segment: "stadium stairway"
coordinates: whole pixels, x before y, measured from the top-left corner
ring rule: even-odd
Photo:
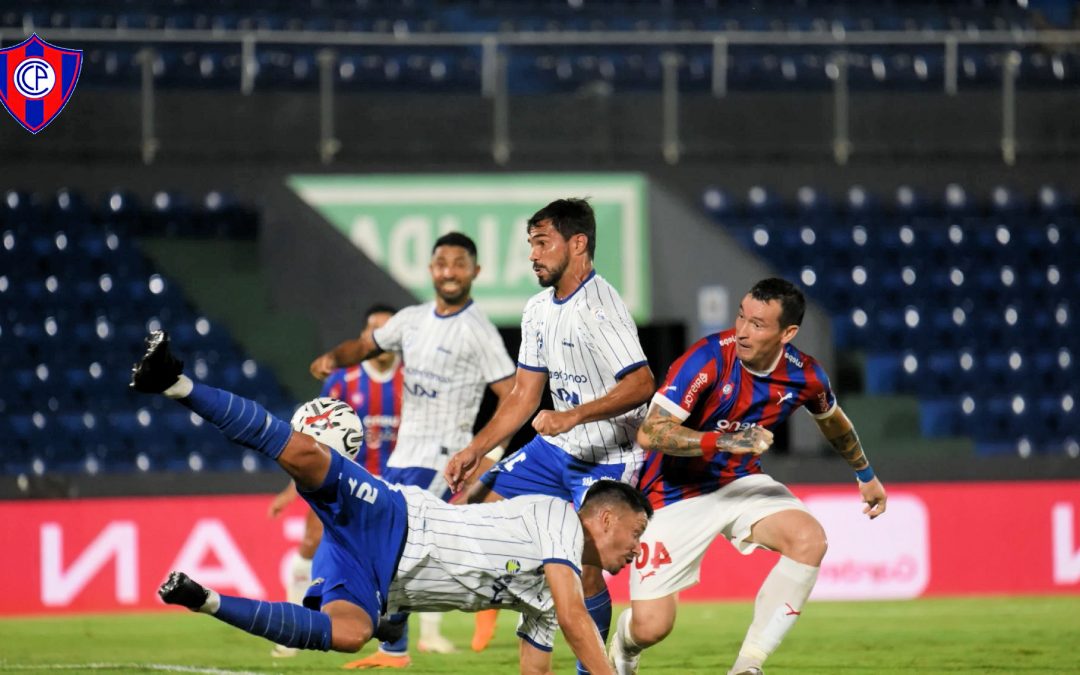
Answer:
[[[140,248],[167,275],[181,283],[191,300],[210,318],[225,326],[237,342],[258,361],[271,367],[281,383],[296,400],[304,400],[318,394],[318,386],[308,372],[309,356],[319,353],[315,326],[306,317],[277,309],[272,302],[255,242],[239,240],[198,240],[155,237],[141,239]]]

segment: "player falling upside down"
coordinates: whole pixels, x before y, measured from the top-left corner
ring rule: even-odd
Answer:
[[[329,423],[326,414],[305,420],[305,433],[296,431],[254,402],[191,380],[182,373],[182,363],[170,354],[167,334],[158,330],[148,338],[146,353],[134,367],[131,386],[140,392],[159,393],[174,399],[219,428],[227,438],[275,460],[293,479],[322,522],[326,532],[312,571],[317,577],[304,603],[321,609],[223,595],[205,588],[181,572],[173,572],[158,591],[164,601],[207,614],[247,632],[290,647],[356,652],[374,635],[384,640],[393,624],[379,620],[389,612],[407,609],[430,611],[466,610],[500,607],[519,611],[520,671],[530,675],[550,672],[555,631],[561,629],[575,654],[595,673],[612,673],[601,640],[585,607],[579,575],[583,563],[594,564],[614,574],[634,559],[652,508],[637,489],[614,481],[600,481],[586,494],[582,508],[576,515],[571,504],[553,497],[532,496],[491,504],[452,507],[420,487],[389,485],[307,433],[331,440],[342,425],[360,431],[357,417],[342,406],[345,415]]]
[[[356,365],[336,369],[325,379],[319,396],[343,401],[355,410],[362,422],[364,430],[363,441],[355,460],[376,476],[382,476],[388,459],[395,446],[400,418],[403,378],[401,360],[394,352],[385,352]],[[322,537],[322,525],[315,513],[309,509],[305,515],[304,534],[289,565],[290,576],[287,588],[287,600],[300,605],[311,582],[312,561]],[[374,330],[385,324],[397,311],[390,306],[377,304],[369,308],[365,314],[365,330]],[[270,517],[276,517],[299,496],[292,480],[273,500],[268,511]],[[271,650],[271,655],[278,658],[295,656],[299,650],[277,645]]]
[[[619,615],[610,656],[620,675],[635,673],[642,650],[664,639],[674,627],[678,592],[699,582],[701,559],[714,537],[725,536],[744,556],[759,547],[779,552],[780,558],[757,594],[752,622],[730,674],[760,675],[764,663],[796,621],[814,585],[827,544],[823,527],[785,486],[762,472],[759,456],[772,444],[772,431],[800,406],[813,415],[824,435],[855,472],[866,513],[872,519],[886,511],[886,493],[869,464],[851,422],[837,404],[825,372],[814,359],[791,345],[804,315],[805,299],[792,283],[771,277],[757,283],[741,301],[734,329],[707,336],[696,343],[674,363],[653,399],[637,439],[649,451],[640,483],[657,512],[642,540],[642,566],[631,577],[631,608]]]

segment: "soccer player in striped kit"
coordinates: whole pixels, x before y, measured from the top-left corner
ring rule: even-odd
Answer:
[[[488,385],[501,401],[513,387],[514,365],[497,330],[471,298],[471,285],[482,269],[477,263],[475,243],[464,234],[451,232],[436,239],[429,267],[436,293],[435,300],[402,309],[378,330],[365,330],[358,339],[345,341],[311,363],[311,373],[321,380],[335,368],[360,362],[382,352],[400,353],[404,363],[403,402],[397,444],[382,476],[388,482],[422,487],[446,500],[452,494],[442,474],[452,452],[472,441],[472,431],[485,389]],[[348,665],[354,667],[408,667],[407,631],[399,642],[381,645],[378,653]],[[421,615],[418,647],[421,651],[450,652],[455,647],[439,633],[440,614]]]
[[[391,626],[380,618],[388,612],[415,610],[446,611],[502,607],[522,613],[518,626],[520,672],[526,675],[550,673],[555,629],[560,628],[574,653],[596,673],[612,674],[603,644],[585,608],[579,574],[584,564],[595,565],[613,574],[634,560],[653,508],[634,487],[605,480],[589,489],[577,514],[565,500],[539,495],[492,504],[453,507],[421,487],[387,484],[345,456],[347,437],[360,426],[353,410],[296,420],[297,430],[271,414],[258,403],[194,381],[182,373],[183,364],[170,353],[167,333],[156,331],[147,339],[147,351],[133,369],[131,387],[140,392],[164,394],[205,419],[228,439],[272,459],[291,476],[326,528],[314,569],[316,576],[303,606],[219,594],[178,571],[173,571],[157,591],[164,602],[209,615],[244,631],[293,648],[355,652],[374,636],[384,637]]]
[[[356,460],[375,476],[381,476],[396,443],[402,397],[403,371],[400,358],[394,352],[385,352],[359,364],[334,370],[323,383],[320,396],[344,401],[354,409],[363,423],[364,440]],[[311,582],[312,561],[322,537],[322,525],[313,511],[308,510],[305,520],[304,533],[290,564],[290,577],[287,589],[287,597],[290,602],[300,604]],[[397,312],[393,307],[378,304],[369,308],[365,315],[365,329],[373,330],[385,324]],[[269,517],[278,517],[298,496],[295,484],[291,481],[273,500],[269,508]],[[299,650],[276,644],[271,653],[275,658],[295,657]]]
[[[561,497],[579,505],[587,488],[602,479],[634,483],[644,454],[634,439],[655,383],[641,347],[633,319],[616,290],[594,271],[592,261],[596,243],[595,216],[586,200],[562,198],[544,207],[528,220],[527,231],[533,267],[543,290],[528,301],[523,313],[522,339],[513,389],[487,425],[451,461],[446,470],[447,480],[457,490],[477,469],[484,455],[528,420],[540,404],[545,384],[550,383],[555,410],[543,410],[532,420],[537,436],[514,454],[505,458],[480,478],[471,499],[489,501],[529,494],[543,494]],[[611,618],[611,601],[600,569],[586,566],[582,577],[587,607],[605,641]]]
[[[816,360],[792,345],[806,308],[802,291],[786,280],[771,277],[756,283],[740,303],[735,327],[699,340],[671,366],[638,433],[638,440],[649,451],[639,483],[657,512],[642,540],[642,550],[630,582],[632,606],[620,615],[611,647],[612,660],[621,675],[636,673],[641,651],[665,638],[674,626],[678,592],[699,582],[701,558],[714,538],[723,535],[744,556],[759,547],[778,552],[781,556],[757,595],[752,622],[730,674],[760,675],[764,663],[796,621],[816,581],[827,538],[821,525],[785,486],[762,472],[759,455],[771,446],[774,429],[800,406],[813,415],[824,436],[855,472],[866,513],[872,520],[886,511],[886,491],[872,470],[851,422],[837,404],[824,370]]]

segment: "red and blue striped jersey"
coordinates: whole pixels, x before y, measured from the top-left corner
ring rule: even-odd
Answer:
[[[379,476],[383,474],[387,461],[397,442],[397,434],[400,424],[403,381],[403,368],[400,359],[396,366],[388,373],[380,373],[363,363],[333,371],[325,380],[321,395],[344,401],[354,409],[362,421],[365,433],[364,443],[355,460],[374,475]]]
[[[777,363],[769,373],[755,373],[744,366],[736,356],[734,328],[701,339],[674,363],[652,401],[694,430],[732,433],[756,424],[772,431],[801,405],[818,418],[828,417],[835,410],[836,402],[826,374],[819,363],[790,344],[784,346]],[[709,462],[700,457],[678,457],[651,450],[646,457],[639,485],[655,508],[716,490],[741,477],[761,472],[760,457],[752,454],[736,455],[720,452]]]

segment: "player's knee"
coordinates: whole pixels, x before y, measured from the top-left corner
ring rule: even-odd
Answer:
[[[371,639],[371,630],[352,622],[334,621],[332,625],[331,648],[335,651],[350,653],[358,652]]]
[[[674,624],[674,617],[662,613],[641,617],[636,612],[632,615],[631,634],[634,642],[643,648],[652,646],[664,640],[672,631]]]
[[[793,536],[789,548],[785,555],[801,563],[814,566],[819,566],[828,548],[827,538],[823,529],[815,520],[813,527],[800,528]]]

